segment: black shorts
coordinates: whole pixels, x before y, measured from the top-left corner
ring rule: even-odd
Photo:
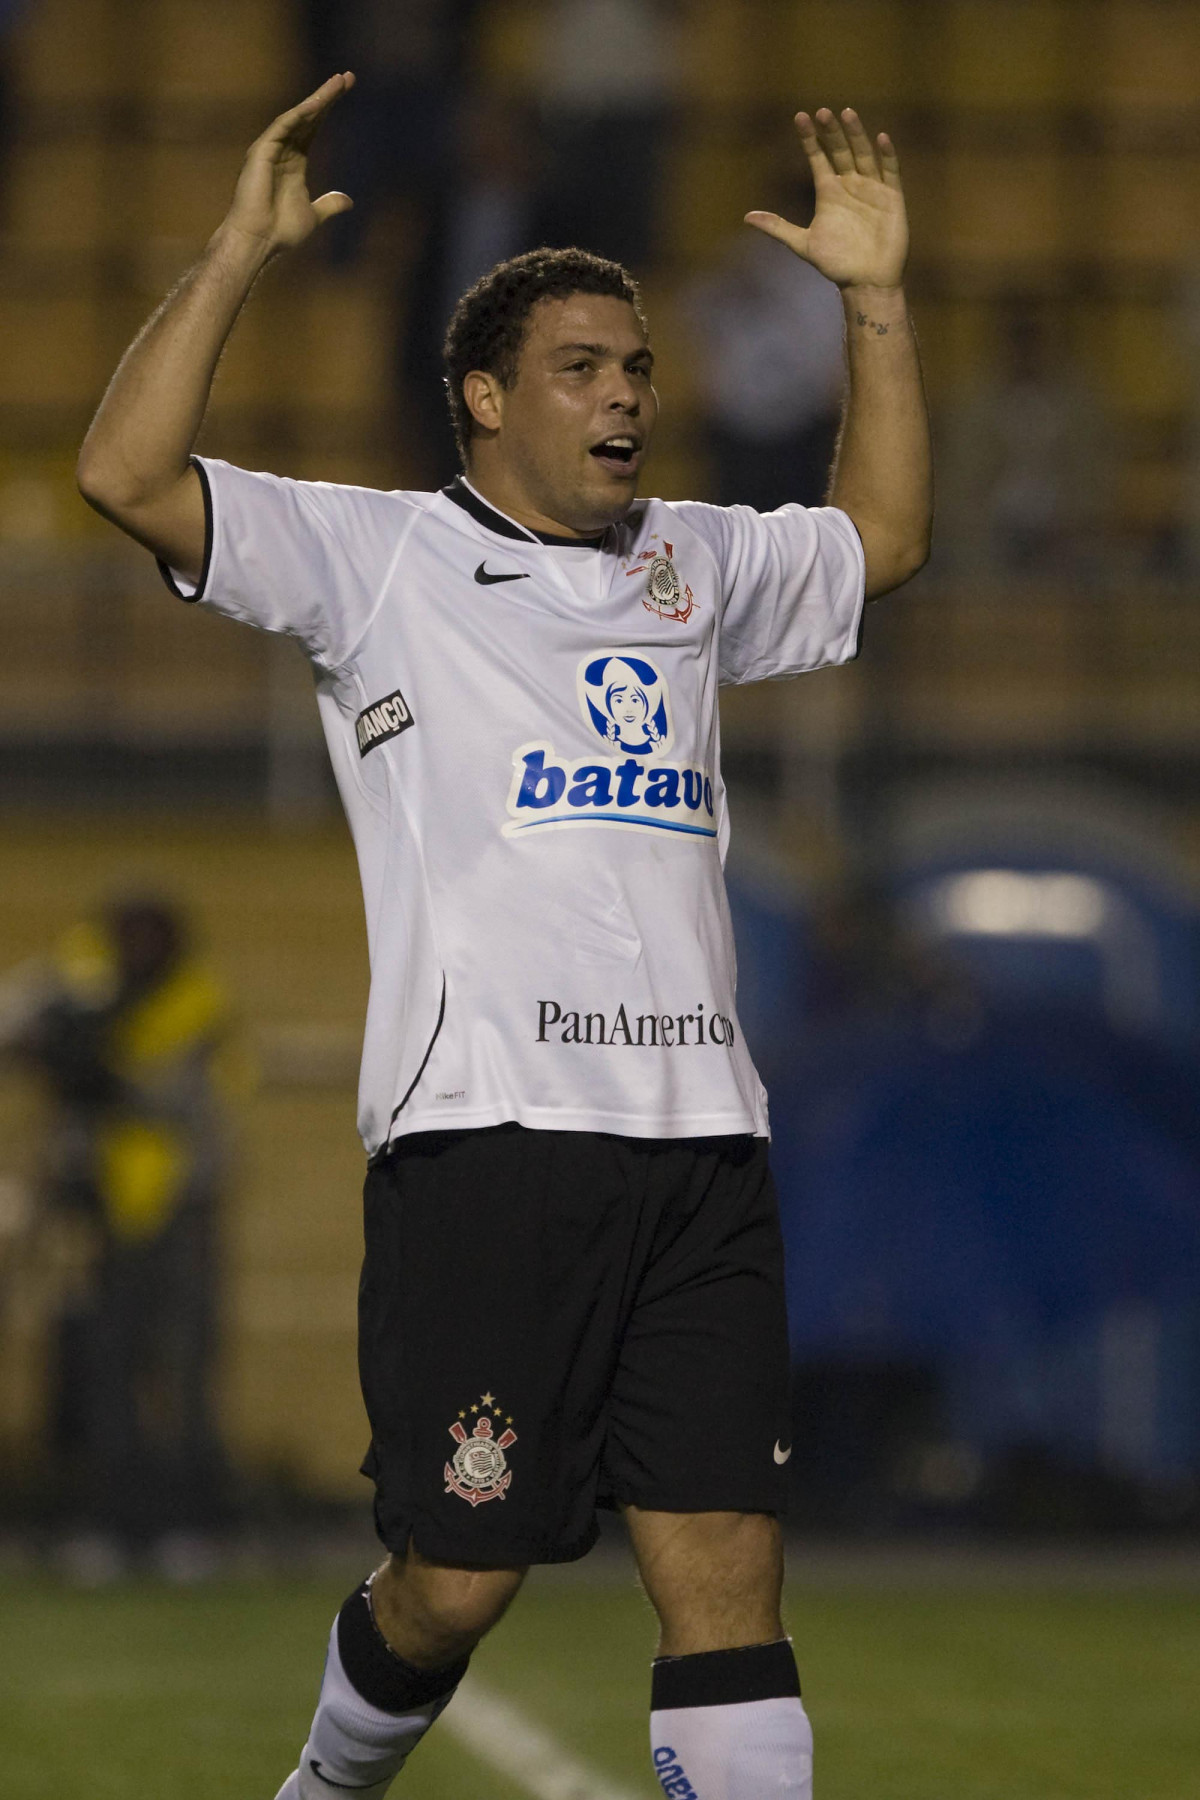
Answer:
[[[497,1567],[572,1560],[584,1554],[597,1538],[596,1507],[626,1504],[667,1511],[782,1511],[786,1471],[779,1457],[788,1440],[788,1358],[781,1236],[765,1141],[745,1135],[659,1141],[506,1125],[489,1129],[408,1135],[368,1173],[365,1189],[365,1254],[359,1302],[360,1374],[373,1440],[362,1470],[376,1482],[376,1524],[384,1545],[455,1563]]]

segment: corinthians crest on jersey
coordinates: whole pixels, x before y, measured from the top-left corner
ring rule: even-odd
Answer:
[[[474,1507],[492,1500],[504,1498],[513,1478],[505,1453],[517,1440],[510,1415],[503,1414],[493,1394],[486,1393],[468,1410],[461,1411],[458,1418],[448,1429],[457,1446],[452,1458],[444,1467],[445,1493],[454,1493]],[[468,1417],[473,1420],[472,1430],[467,1430]]]
[[[682,581],[674,565],[674,547],[671,542],[658,539],[655,533],[647,547],[626,571],[626,580],[644,576],[645,584],[644,608],[662,618],[684,623],[691,617],[696,605],[691,587]]]

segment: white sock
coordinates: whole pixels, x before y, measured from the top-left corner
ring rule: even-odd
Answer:
[[[812,1800],[813,1733],[802,1703],[789,1641],[655,1661],[651,1718],[651,1743],[655,1774],[669,1800],[765,1800],[765,1796]]]
[[[365,1586],[349,1599],[332,1627],[318,1704],[301,1760],[298,1785],[300,1800],[332,1800],[339,1790],[357,1790],[361,1800],[380,1800],[412,1750],[447,1705],[466,1667],[466,1658],[440,1671],[421,1671],[392,1654],[373,1623]]]

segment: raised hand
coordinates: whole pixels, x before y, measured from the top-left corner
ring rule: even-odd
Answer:
[[[899,288],[908,255],[908,227],[898,158],[890,138],[883,132],[872,143],[857,113],[848,107],[839,116],[823,107],[813,117],[801,111],[795,121],[812,172],[816,201],[813,221],[806,230],[773,213],[753,210],[745,215],[746,222],[782,242],[840,287]]]
[[[312,200],[307,186],[307,158],[312,139],[328,111],[354,84],[355,76],[349,72],[333,75],[303,101],[276,118],[248,150],[229,211],[221,229],[236,232],[262,246],[268,256],[301,243],[324,221],[350,209],[354,203],[347,194],[332,190]]]

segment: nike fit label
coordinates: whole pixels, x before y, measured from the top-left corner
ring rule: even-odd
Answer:
[[[503,582],[529,578],[525,572],[507,573],[489,573],[486,569],[485,562],[481,562],[473,574],[476,582],[482,585],[491,585]]]

